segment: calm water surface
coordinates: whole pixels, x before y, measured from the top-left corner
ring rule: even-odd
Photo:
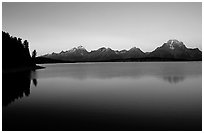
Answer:
[[[154,130],[184,130],[202,130],[202,62],[167,62],[163,63],[159,62],[132,62],[128,63],[87,63],[65,64],[51,64],[43,65],[47,68],[25,73],[3,75],[3,97],[2,122],[3,130],[93,130],[97,131],[104,130],[139,130],[143,131]]]

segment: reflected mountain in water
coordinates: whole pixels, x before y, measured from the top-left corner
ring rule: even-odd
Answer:
[[[40,69],[35,72],[21,73],[14,75],[7,76],[3,75],[3,105],[7,106],[2,108],[2,112],[3,130],[12,131],[97,131],[171,131],[189,131],[202,130],[202,62],[192,62],[188,63],[184,62],[153,62],[147,63],[107,63],[47,64],[45,69]],[[29,98],[25,97],[19,100],[21,97],[25,96],[30,94]],[[32,89],[36,84],[37,88]]]
[[[30,88],[31,80],[33,80],[33,83],[36,87],[37,85],[37,80],[31,76],[36,73],[34,72],[36,71],[27,71],[25,72],[11,73],[7,74],[3,74],[2,79],[2,102],[3,106],[7,106],[13,102],[17,99],[19,99],[25,96],[29,96],[30,94]]]
[[[174,62],[168,63],[169,62],[161,63],[156,63],[158,62],[150,63],[146,63],[143,62],[139,63],[90,63],[84,64],[80,63],[76,64],[64,64],[52,65],[48,65],[46,69],[42,70],[39,70],[38,74],[38,78],[50,78],[48,77],[56,78],[56,80],[63,79],[75,79],[83,81],[89,79],[116,79],[121,78],[130,79],[134,78],[136,80],[147,77],[156,78],[165,82],[171,83],[172,84],[176,84],[182,82],[187,78],[200,76],[201,67],[197,64],[193,64],[185,63],[185,61],[182,66],[181,64],[183,63],[178,62]],[[189,67],[184,67],[183,65],[188,66]],[[181,65],[182,67],[178,66]],[[196,69],[193,68],[196,67]]]
[[[168,82],[172,84],[174,84],[184,81],[185,77],[181,75],[167,75],[169,76],[165,76],[164,75],[163,80]]]

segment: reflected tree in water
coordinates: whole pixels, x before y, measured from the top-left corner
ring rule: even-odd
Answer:
[[[37,79],[32,79],[34,86],[37,86]]]
[[[21,72],[13,73],[3,74],[2,79],[2,102],[3,106],[7,106],[13,102],[17,99],[21,98],[25,96],[29,96],[30,94],[30,88],[31,80],[33,80],[33,83],[36,87],[37,85],[37,79],[31,77],[31,73],[35,73],[36,72],[27,71],[25,72]]]

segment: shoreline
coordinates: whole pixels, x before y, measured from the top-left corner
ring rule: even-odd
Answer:
[[[68,60],[56,59],[41,57],[37,57],[36,60],[36,64],[49,64],[66,63],[82,63],[99,62],[186,62],[201,61],[202,63],[202,58],[195,59],[191,59],[175,58],[165,58],[153,57],[149,58],[151,57],[139,58],[134,58],[118,59],[90,59],[92,60],[87,59],[73,60],[75,59],[71,60]]]
[[[140,62],[202,62],[202,60],[181,60],[175,61],[177,60],[162,61],[154,60],[156,61],[83,61],[69,62],[52,62],[40,63],[36,63],[41,65],[42,64],[61,64],[62,63],[66,64],[70,64],[85,63],[128,63],[133,62],[131,63]]]
[[[33,71],[39,69],[43,69],[46,67],[37,65],[36,66],[24,67],[13,68],[5,69],[2,68],[2,74],[16,73],[21,72],[29,71]]]

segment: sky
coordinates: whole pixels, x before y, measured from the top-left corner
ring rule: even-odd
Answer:
[[[88,51],[97,49],[101,47],[109,47],[115,50],[129,49],[133,47],[140,48],[143,52],[148,52],[152,51],[170,39],[176,39],[183,42],[188,48],[198,48],[202,50],[202,2],[192,3],[177,3],[179,2],[171,3],[161,3],[157,2],[153,3],[130,2],[110,3],[101,2],[94,3],[88,2],[70,3],[72,2],[56,3],[22,3],[24,2],[16,3],[8,2],[10,3],[3,2],[2,7],[2,30],[8,32],[13,36],[19,37],[29,42],[30,51],[37,50],[38,55],[40,55],[55,52],[65,51],[80,45],[84,46]]]

